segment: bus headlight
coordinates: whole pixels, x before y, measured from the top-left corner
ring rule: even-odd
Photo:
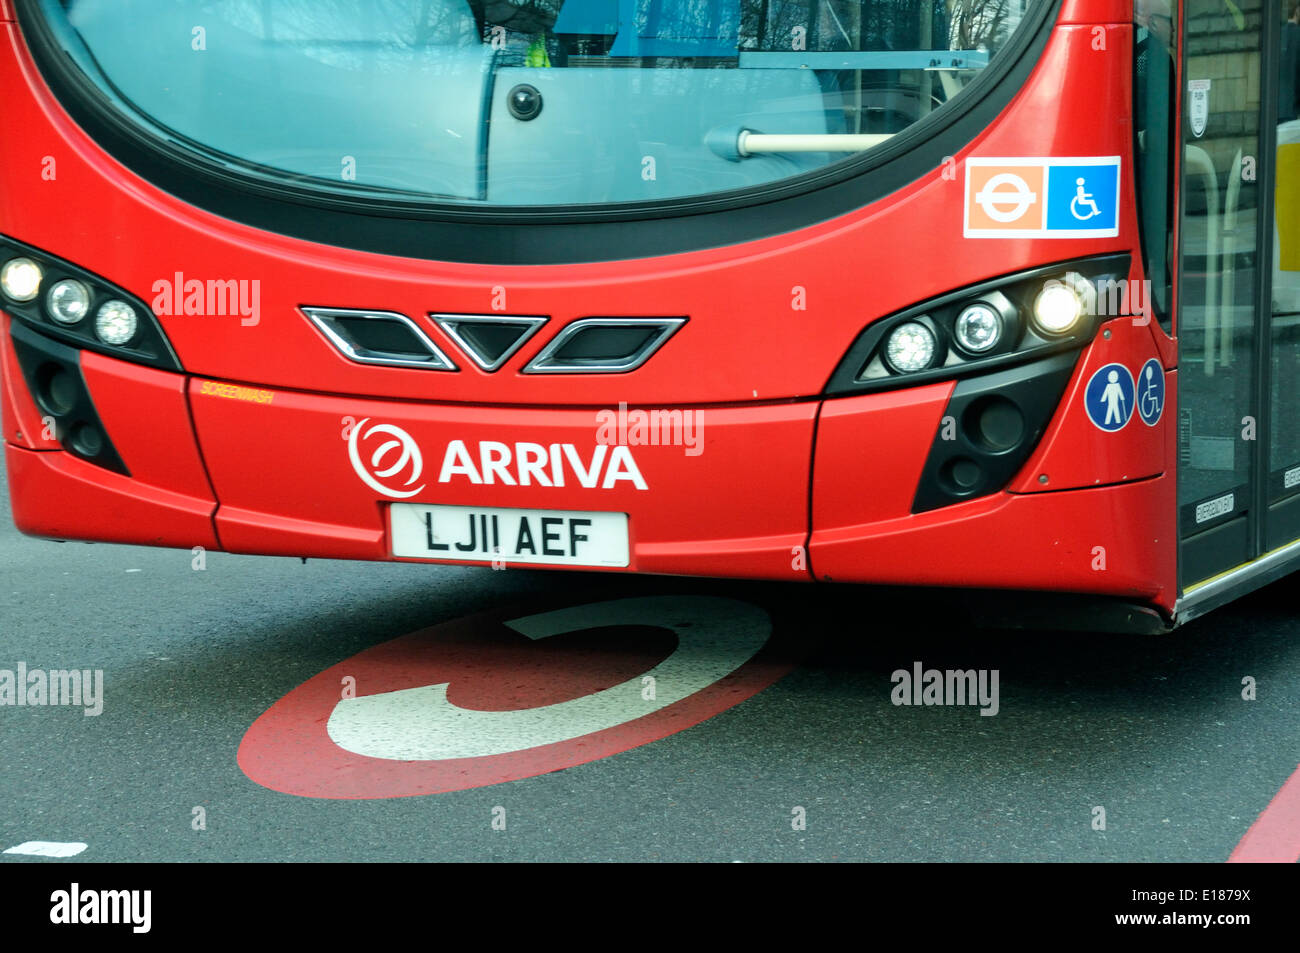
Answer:
[[[13,320],[28,325],[42,335],[78,349],[101,353],[115,358],[170,371],[182,371],[182,367],[163,330],[162,325],[145,301],[128,290],[78,265],[0,234],[0,304]]]
[[[7,297],[16,302],[25,302],[33,300],[38,295],[43,277],[43,271],[38,263],[29,258],[21,257],[8,260],[0,271],[0,286]]]
[[[954,336],[959,346],[964,350],[973,354],[980,354],[994,349],[1002,338],[1002,317],[986,304],[976,303],[963,309],[955,320],[954,327]]]
[[[890,368],[899,373],[913,373],[933,366],[938,352],[938,343],[934,332],[923,324],[913,321],[900,325],[891,332],[886,342],[885,351],[885,358]]]
[[[63,324],[72,325],[82,320],[89,311],[91,298],[90,291],[84,283],[74,279],[64,279],[54,284],[47,295],[46,300],[47,309],[53,319]]]
[[[999,368],[1025,363],[1067,350],[1080,351],[1100,328],[1098,289],[1121,285],[1131,265],[1128,253],[1115,253],[1037,267],[954,289],[869,321],[858,334],[828,379],[824,392],[833,395],[863,393],[916,386],[942,380],[966,378]]]
[[[1047,335],[1056,336],[1067,334],[1075,328],[1085,313],[1085,302],[1076,288],[1069,284],[1056,280],[1049,280],[1035,298],[1033,309],[1033,318],[1037,329]]]
[[[134,309],[128,304],[119,300],[110,300],[99,308],[95,321],[95,332],[102,341],[111,345],[123,345],[134,337],[138,324],[138,319]]]

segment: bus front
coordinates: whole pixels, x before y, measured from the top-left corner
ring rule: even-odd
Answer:
[[[1168,611],[1174,603],[1173,346],[1168,333],[1168,116],[1144,107],[1169,95],[1169,37],[1122,0],[698,0],[387,0],[0,0],[0,269],[4,433],[11,502],[18,527],[38,536],[308,557],[429,561],[1090,594]]]

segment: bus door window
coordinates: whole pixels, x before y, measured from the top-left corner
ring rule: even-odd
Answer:
[[[1150,282],[1150,295],[1146,302],[1165,331],[1171,331],[1172,324],[1170,315],[1172,284],[1175,144],[1171,104],[1176,102],[1175,42],[1171,0],[1135,0],[1134,101],[1135,170],[1139,187],[1135,191],[1140,222],[1145,275]]]
[[[1272,254],[1271,397],[1269,472],[1269,500],[1275,501],[1300,493],[1300,0],[1283,0],[1280,37],[1278,119],[1277,127],[1274,205],[1274,230]],[[1272,546],[1300,537],[1300,527],[1293,518],[1270,534]]]
[[[1180,530],[1187,543],[1183,547],[1183,583],[1193,583],[1251,558],[1253,541],[1247,514],[1253,485],[1254,423],[1258,416],[1253,359],[1256,338],[1257,224],[1260,204],[1257,183],[1261,121],[1261,24],[1257,16],[1247,17],[1229,0],[1185,0],[1184,170],[1183,174],[1182,265],[1180,274],[1179,477]]]

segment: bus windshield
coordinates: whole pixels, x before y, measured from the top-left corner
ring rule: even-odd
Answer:
[[[441,203],[500,206],[560,206],[657,201],[750,189],[850,160],[946,106],[995,59],[1038,0],[41,0],[41,9],[59,42],[102,96],[149,134],[236,172],[357,197],[366,193]]]

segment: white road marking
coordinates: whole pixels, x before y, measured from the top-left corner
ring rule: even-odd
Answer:
[[[344,750],[364,756],[392,760],[438,760],[498,755],[574,739],[649,715],[707,688],[749,661],[769,639],[772,625],[766,613],[756,606],[735,600],[703,596],[675,597],[658,596],[607,601],[528,616],[506,624],[534,641],[558,634],[614,625],[659,625],[674,630],[679,644],[672,654],[650,670],[613,687],[569,701],[518,711],[480,711],[461,708],[447,700],[447,682],[338,701],[326,724],[329,737]],[[655,699],[642,698],[643,677],[655,678]]]
[[[28,841],[7,849],[3,853],[8,854],[53,857],[69,857],[77,855],[86,850],[88,845],[84,843],[66,842]]]

